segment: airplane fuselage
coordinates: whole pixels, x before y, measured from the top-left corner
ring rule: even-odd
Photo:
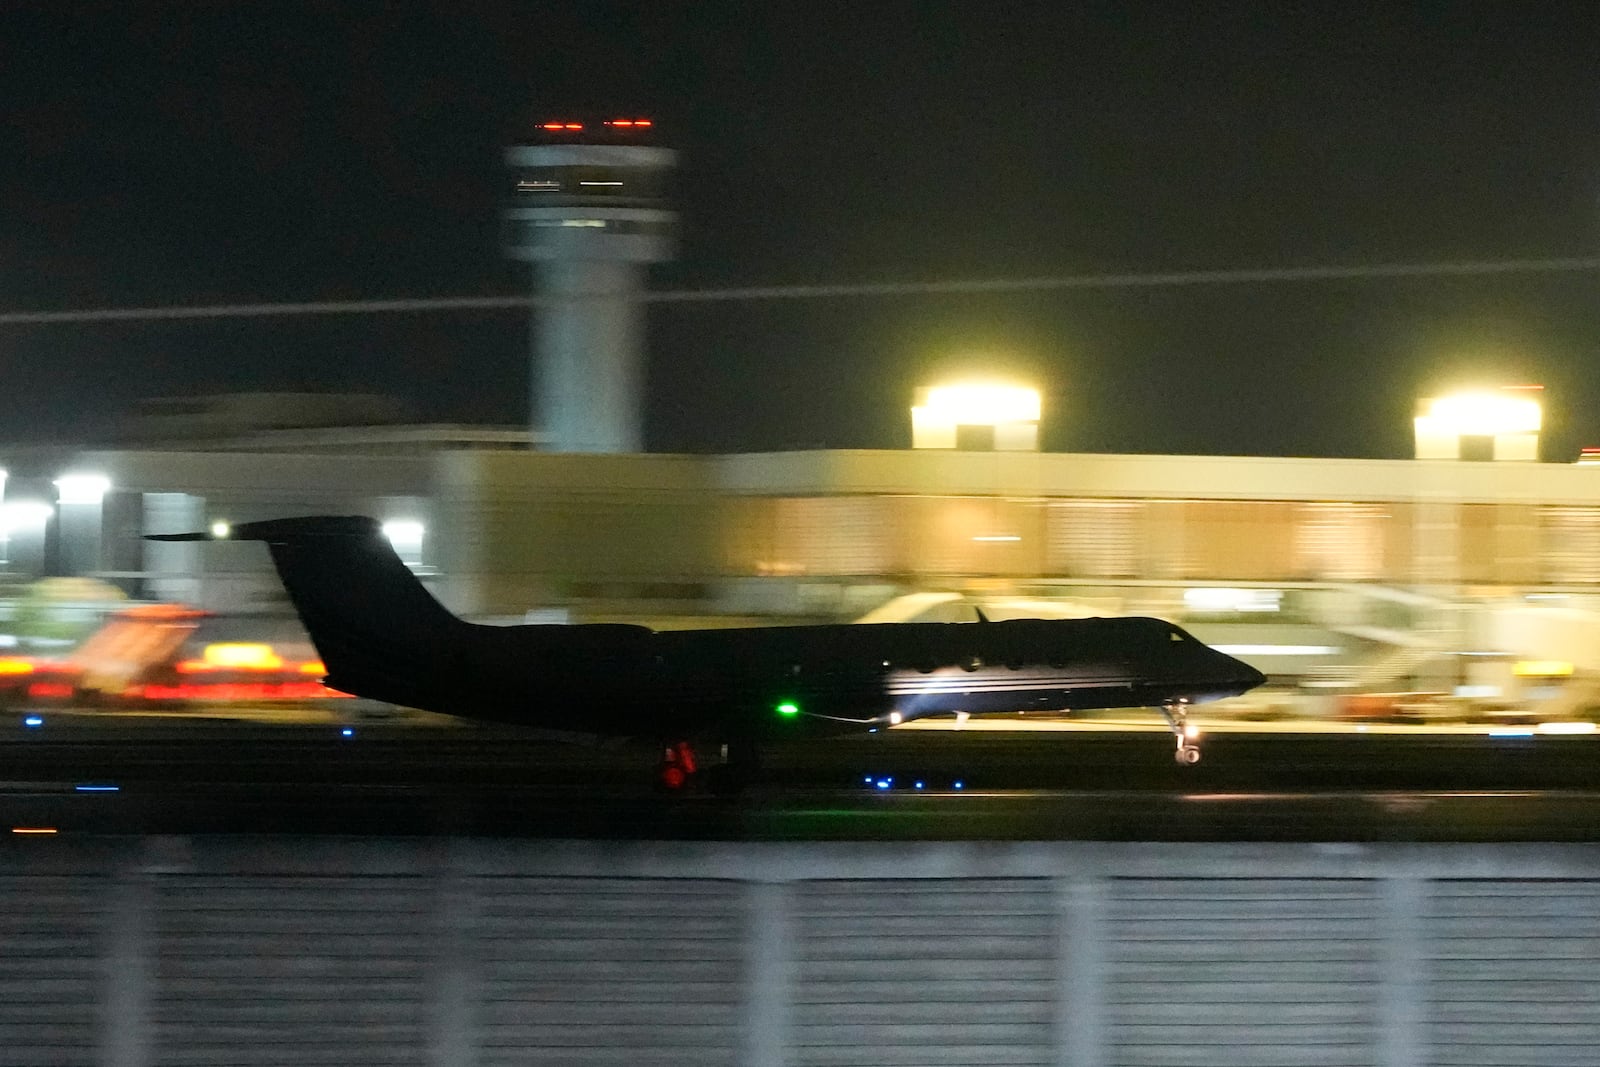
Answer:
[[[759,737],[859,730],[939,714],[1152,706],[1178,701],[1193,703],[1238,694],[1260,683],[1259,673],[1159,619],[1105,619],[781,627],[657,632],[634,626],[465,627],[434,692],[381,694],[355,680],[345,683],[377,696],[440,711],[540,727],[582,721],[601,734],[741,733]]]

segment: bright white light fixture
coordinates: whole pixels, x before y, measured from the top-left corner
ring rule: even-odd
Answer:
[[[1461,437],[1488,437],[1494,440],[1494,459],[1537,460],[1538,435],[1542,428],[1542,404],[1527,394],[1542,387],[1519,387],[1497,390],[1472,391],[1422,400],[1414,420],[1416,455],[1419,459],[1459,459]]]
[[[420,551],[423,542],[425,530],[421,522],[413,520],[394,520],[383,523],[381,529],[382,533],[401,554]]]
[[[913,446],[917,448],[955,448],[958,427],[991,427],[994,432],[994,448],[1002,450],[1035,450],[1041,410],[1040,392],[1035,388],[998,382],[963,382],[931,387],[920,391],[921,402],[912,407]]]
[[[924,418],[952,425],[996,425],[1012,422],[1038,421],[1041,415],[1040,393],[1035,389],[1021,386],[991,383],[962,383],[928,388],[921,409]]]
[[[18,531],[42,530],[54,512],[52,505],[36,500],[19,500],[7,502],[0,506],[0,534],[9,535]]]
[[[58,502],[63,505],[99,504],[111,487],[110,480],[101,474],[71,473],[56,479],[54,483],[58,491]]]
[[[210,526],[210,533],[213,539],[228,539],[231,535],[231,524],[225,521],[220,520],[213,522]]]
[[[1424,402],[1425,411],[1418,419],[1427,420],[1432,428],[1463,435],[1494,435],[1504,433],[1530,433],[1540,431],[1542,423],[1542,408],[1537,400],[1504,392],[1472,392],[1430,399]]]

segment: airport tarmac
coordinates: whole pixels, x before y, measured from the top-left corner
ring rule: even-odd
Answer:
[[[660,794],[652,788],[655,752],[643,746],[596,748],[551,743],[512,730],[461,725],[326,720],[296,723],[53,713],[36,727],[17,722],[0,730],[0,829],[84,833],[347,833],[772,840],[826,839],[1339,840],[1600,840],[1600,736],[1518,728],[1286,729],[1283,723],[1210,729],[1204,762],[1192,768],[1174,764],[1168,734],[1138,720],[1073,730],[896,731],[768,749],[763,780],[738,799]]]

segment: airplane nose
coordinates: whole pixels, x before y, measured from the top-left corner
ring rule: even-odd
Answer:
[[[1267,679],[1266,675],[1258,669],[1247,663],[1234,657],[1219,652],[1228,662],[1229,674],[1238,692],[1242,693],[1260,686],[1266,683]]]

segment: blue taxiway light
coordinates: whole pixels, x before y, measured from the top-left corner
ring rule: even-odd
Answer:
[[[964,786],[964,782],[961,780],[957,780],[952,783],[952,789],[957,790],[961,790]]]
[[[880,790],[887,790],[891,788],[893,781],[891,778],[878,779],[875,786]]]
[[[74,787],[77,792],[91,793],[108,792],[120,792],[120,786],[109,784],[78,784]]]
[[[914,783],[914,788],[921,791],[924,787],[924,782],[919,780]]]
[[[30,715],[23,718],[23,723],[26,727],[35,728],[42,726],[44,722],[42,717],[35,715]]]
[[[344,727],[340,732],[342,737],[347,738],[352,738],[355,734],[355,730],[350,727]]]

